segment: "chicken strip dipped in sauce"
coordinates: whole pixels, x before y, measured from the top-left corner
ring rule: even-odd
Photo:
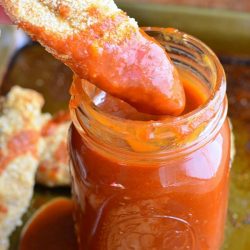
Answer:
[[[120,10],[112,0],[76,0],[72,1],[66,0],[2,0],[1,2],[12,19],[16,23],[27,32],[31,35],[33,39],[37,40],[46,47],[48,51],[67,65],[81,78],[89,81],[108,93],[125,101],[135,107],[138,111],[158,115],[172,115],[176,116],[182,113],[185,107],[185,96],[182,84],[180,80],[177,72],[173,64],[163,48],[152,38],[146,35],[138,26],[134,19],[128,17],[124,12]]]

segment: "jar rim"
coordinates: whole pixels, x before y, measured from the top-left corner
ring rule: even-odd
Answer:
[[[193,36],[180,31],[174,28],[170,28],[148,27],[143,27],[141,28],[145,31],[157,31],[162,32],[173,33],[184,40],[188,40],[189,41],[194,43],[192,44],[198,44],[200,49],[207,55],[209,55],[213,58],[213,62],[215,66],[216,70],[216,84],[213,93],[209,96],[208,100],[200,106],[192,111],[182,115],[175,117],[169,117],[169,116],[164,120],[164,123],[168,122],[168,119],[171,124],[175,124],[179,122],[180,120],[184,122],[195,116],[199,116],[200,113],[214,102],[215,99],[221,99],[221,103],[222,102],[224,98],[220,98],[221,96],[221,87],[226,86],[225,77],[225,73],[223,68],[218,58],[211,48],[209,47],[199,39]],[[224,93],[222,94],[225,94],[226,87],[224,89]]]

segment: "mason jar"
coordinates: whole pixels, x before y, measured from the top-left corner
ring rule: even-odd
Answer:
[[[205,45],[195,38],[174,29],[154,28],[145,28],[145,32],[156,39],[166,50],[174,63],[184,84],[187,98],[193,101],[198,95],[204,97],[204,102],[200,105],[178,117],[164,116],[158,117],[138,113],[122,101],[110,96],[87,81],[75,78],[72,86],[70,107],[73,123],[70,130],[69,143],[71,162],[72,188],[75,207],[75,222],[80,250],[125,250],[129,249],[142,250],[218,250],[222,245],[227,208],[230,161],[230,131],[227,115],[226,81],[223,68],[215,54]]]

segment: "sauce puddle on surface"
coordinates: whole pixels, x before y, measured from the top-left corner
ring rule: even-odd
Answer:
[[[73,203],[70,199],[62,198],[57,198],[41,207],[28,222],[23,230],[19,246],[19,250],[77,250],[77,242],[75,234],[73,218]]]

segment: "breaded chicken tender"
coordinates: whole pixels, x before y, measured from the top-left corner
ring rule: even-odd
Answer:
[[[39,161],[39,156],[43,146],[40,137],[41,128],[48,117],[45,115],[41,116],[41,109],[44,103],[43,96],[32,90],[25,90],[19,87],[13,87],[6,98],[2,98],[0,114],[0,250],[7,250],[9,243],[8,238],[17,226],[21,224],[21,218],[28,208],[33,193],[33,189],[35,181],[35,175]]]
[[[44,141],[45,146],[43,152],[41,153],[39,166],[36,178],[38,183],[51,187],[60,186],[69,186],[71,182],[70,180],[69,165],[69,154],[67,148],[67,140],[69,127],[71,122],[68,112],[60,112],[47,122],[43,128],[41,134]]]
[[[166,52],[155,39],[148,36],[144,31],[140,29],[137,23],[124,12],[117,7],[113,0],[2,0],[1,3],[13,21],[30,34],[32,38],[40,42],[51,53],[67,65],[81,78],[89,81],[110,94],[123,100],[142,112],[157,115],[180,115],[185,107],[185,93],[177,71]]]

